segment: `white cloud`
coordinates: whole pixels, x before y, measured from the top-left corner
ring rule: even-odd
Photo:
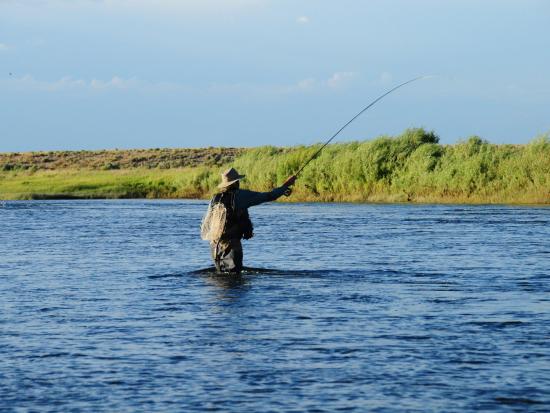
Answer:
[[[185,14],[214,14],[238,12],[259,6],[264,5],[267,0],[79,0],[79,2],[88,3],[113,11],[121,11],[125,12],[142,11],[155,14],[170,13]]]
[[[297,18],[296,21],[299,24],[308,24],[310,21],[309,17],[305,16],[301,16]]]
[[[58,80],[50,81],[37,80],[32,76],[27,75],[19,77],[13,77],[0,83],[0,88],[6,88],[22,90],[49,92],[72,91],[70,90],[91,91],[130,90],[143,91],[176,91],[189,90],[191,89],[180,84],[165,82],[152,82],[142,81],[135,77],[126,79],[118,76],[115,76],[108,80],[94,79],[89,80],[77,79],[67,76]]]
[[[78,79],[68,76],[52,81],[39,80],[30,75],[0,79],[0,90],[34,91],[55,93],[59,92],[76,91],[92,93],[99,93],[111,91],[135,91],[149,93],[184,93],[245,96],[252,97],[260,97],[279,96],[298,93],[311,93],[323,91],[334,91],[342,88],[350,82],[355,76],[355,72],[337,72],[324,81],[319,81],[311,77],[289,84],[264,84],[242,83],[213,84],[209,86],[198,87],[180,83],[170,82],[153,82],[140,79],[136,77],[125,78],[118,76],[105,80],[94,78],[90,80]]]
[[[330,78],[323,80],[318,80],[312,77],[308,77],[291,84],[251,85],[240,84],[231,86],[227,84],[224,88],[226,91],[231,89],[233,92],[237,92],[261,95],[282,95],[300,93],[312,93],[326,91],[336,91],[345,87],[356,77],[357,73],[353,72],[335,72]]]
[[[0,52],[6,51],[10,49],[10,47],[7,47],[9,46],[3,43],[0,43]]]
[[[29,75],[18,77],[11,77],[8,81],[4,81],[2,85],[20,90],[30,90],[52,92],[77,88],[81,88],[85,86],[85,82],[82,80],[73,79],[69,77],[65,77],[55,81],[50,82],[46,81],[40,81]]]
[[[128,79],[121,78],[115,75],[113,78],[107,81],[100,80],[96,79],[92,79],[87,86],[93,89],[99,90],[114,89],[138,89],[143,86],[135,77]]]
[[[315,79],[311,78],[307,78],[302,80],[297,83],[297,88],[301,90],[311,90],[315,87],[316,83]]]
[[[333,89],[337,89],[342,88],[346,86],[358,75],[354,72],[336,72],[328,79],[326,83],[329,88]]]
[[[273,97],[277,97],[286,95],[308,93],[318,91],[322,89],[323,84],[317,81],[313,78],[305,78],[295,83],[285,84],[256,84],[246,83],[224,84],[213,84],[207,89],[208,93],[213,94],[235,95],[243,97],[254,97],[258,98]]]
[[[267,4],[268,0],[0,0],[0,7],[11,7],[21,11],[39,8],[44,9],[44,8],[57,10],[61,9],[77,11],[82,11],[99,10],[109,12],[121,12],[125,13],[136,12],[144,12],[156,14],[171,13],[185,14],[208,13],[228,13],[241,11]]]

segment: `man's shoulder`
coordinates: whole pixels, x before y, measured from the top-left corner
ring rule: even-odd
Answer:
[[[236,190],[235,195],[235,203],[238,209],[244,209],[248,208],[253,200],[257,197],[258,193],[258,192],[253,191],[245,189],[240,189],[240,188]]]
[[[221,192],[214,193],[211,198],[211,203],[216,203],[220,202],[225,204],[226,203],[230,201],[235,196],[237,191],[219,191]]]
[[[222,193],[221,192],[218,192],[214,193],[211,197],[211,202],[214,202],[219,201],[222,195]]]
[[[243,199],[248,199],[253,193],[252,191],[245,189],[240,189],[240,188],[235,191],[235,198],[236,200]]]

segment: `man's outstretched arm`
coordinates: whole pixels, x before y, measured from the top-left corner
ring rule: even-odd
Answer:
[[[283,185],[268,192],[258,192],[247,190],[239,190],[238,195],[235,201],[237,209],[243,209],[247,208],[267,202],[273,201],[277,199],[289,191],[291,186],[295,184],[296,176],[292,176],[287,179]]]

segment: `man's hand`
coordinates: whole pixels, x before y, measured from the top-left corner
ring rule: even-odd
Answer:
[[[297,178],[295,175],[293,175],[288,178],[287,179],[283,184],[283,186],[290,187],[294,185]]]

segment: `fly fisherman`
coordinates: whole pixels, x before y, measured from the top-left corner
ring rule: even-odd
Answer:
[[[291,195],[291,186],[295,184],[296,176],[289,177],[281,187],[276,188],[269,192],[257,192],[240,189],[240,179],[246,177],[237,172],[233,167],[221,174],[222,181],[218,186],[220,192],[216,193],[210,202],[208,210],[201,226],[201,235],[203,239],[210,241],[211,253],[218,273],[230,273],[239,274],[243,267],[243,255],[241,239],[250,239],[253,235],[253,226],[248,213],[249,207],[276,200],[283,195]]]

